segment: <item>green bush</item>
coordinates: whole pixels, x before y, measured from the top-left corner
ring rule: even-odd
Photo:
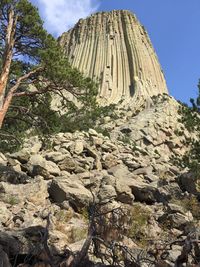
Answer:
[[[196,174],[198,175],[200,172],[200,82],[199,82],[198,86],[199,92],[199,96],[195,99],[190,99],[191,105],[192,106],[189,106],[185,104],[181,104],[180,108],[179,109],[179,113],[181,117],[179,121],[184,125],[191,135],[191,136],[187,138],[183,141],[183,145],[187,148],[188,151],[182,156],[184,157],[176,157],[178,156],[173,157],[173,161],[182,168],[188,168]],[[183,131],[183,128],[179,129],[175,132],[179,137]]]
[[[140,244],[140,245],[144,245],[146,242],[147,235],[145,230],[148,224],[148,220],[149,220],[151,214],[149,210],[146,208],[138,204],[136,204],[130,209],[129,214],[128,232],[127,236],[134,240],[136,242]]]

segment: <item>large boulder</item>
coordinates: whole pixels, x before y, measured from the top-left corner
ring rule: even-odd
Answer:
[[[42,177],[38,176],[33,179],[30,183],[26,184],[19,184],[17,185],[13,184],[9,184],[5,182],[1,182],[0,185],[0,199],[1,199],[12,205],[14,204],[23,203],[26,201],[28,201],[36,205],[44,205],[46,204],[46,200],[48,197],[47,184]]]
[[[86,189],[83,185],[80,180],[76,179],[77,177],[74,175],[69,176],[57,177],[53,179],[50,185],[49,192],[50,196],[54,202],[59,203],[61,203],[65,201],[69,201],[69,202],[73,208],[77,209],[82,208],[85,206],[87,206],[92,199],[92,195],[89,190]]]
[[[152,186],[141,181],[135,180],[133,185],[131,185],[132,192],[134,196],[136,201],[148,203],[146,204],[153,204],[158,201],[159,203],[159,198],[157,197],[157,193],[158,191],[156,187]]]
[[[40,175],[47,179],[49,179],[51,174],[52,175],[56,176],[60,175],[60,170],[56,163],[52,162],[53,161],[48,161],[42,156],[38,154],[31,156],[27,164],[27,168],[30,174],[31,175],[33,176]]]
[[[27,176],[26,173],[19,171],[15,171],[12,167],[0,165],[0,182],[6,182],[14,184],[24,184],[30,181],[31,177]]]
[[[198,185],[197,181],[196,176],[194,173],[190,172],[182,174],[178,177],[177,181],[183,191],[187,191],[188,193],[195,194],[195,195],[200,194],[200,192],[198,192],[197,187],[198,189]]]
[[[66,157],[61,161],[60,161],[58,165],[60,169],[60,170],[65,171],[71,172],[75,171],[75,170],[77,167],[77,162],[71,157]]]

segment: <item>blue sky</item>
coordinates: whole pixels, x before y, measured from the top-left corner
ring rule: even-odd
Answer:
[[[38,6],[46,27],[51,33],[57,36],[71,27],[79,18],[88,16],[88,15],[97,11],[103,11],[117,9],[128,9],[135,13],[148,32],[154,47],[156,51],[165,74],[170,94],[181,101],[188,102],[189,98],[197,96],[197,84],[200,77],[200,0],[32,0],[30,1]]]

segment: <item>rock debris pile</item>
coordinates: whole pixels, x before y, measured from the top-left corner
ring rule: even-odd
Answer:
[[[33,137],[26,141],[23,148],[19,151],[11,154],[0,154],[0,243],[4,251],[11,260],[18,255],[18,260],[29,255],[36,256],[38,252],[37,248],[41,242],[40,234],[44,231],[48,214],[50,219],[49,241],[52,251],[58,258],[65,253],[66,247],[70,247],[74,251],[79,250],[86,238],[88,225],[87,208],[94,198],[102,203],[108,203],[113,207],[121,207],[133,211],[130,226],[135,230],[128,234],[123,236],[123,241],[132,251],[143,250],[142,242],[147,239],[152,240],[163,239],[165,235],[170,235],[176,238],[181,235],[186,236],[194,221],[194,215],[189,208],[189,202],[194,201],[198,193],[197,187],[194,179],[188,180],[188,175],[176,167],[170,160],[171,155],[181,150],[181,142],[172,130],[179,122],[173,119],[173,109],[158,120],[157,118],[168,105],[172,107],[173,99],[167,96],[162,102],[157,101],[160,110],[155,106],[145,110],[132,118],[120,118],[113,122],[107,118],[107,127],[110,131],[111,138],[91,129],[87,132],[61,133],[51,137],[46,143],[44,148],[38,137]],[[174,262],[181,251],[181,246],[175,246],[169,255],[167,262],[173,266]],[[163,121],[170,122],[163,127]],[[146,117],[141,116],[145,111]],[[114,129],[110,126],[114,123]]]

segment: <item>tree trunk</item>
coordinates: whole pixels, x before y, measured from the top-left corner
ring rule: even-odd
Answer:
[[[36,68],[38,69],[33,70],[28,73],[24,75],[19,78],[18,79],[16,83],[9,91],[6,97],[4,95],[4,100],[2,106],[0,106],[0,130],[2,127],[2,125],[12,100],[15,95],[15,93],[20,85],[22,81],[26,80],[27,79],[32,75],[42,70],[42,68],[40,67]]]
[[[2,126],[4,120],[9,107],[13,97],[13,95],[11,92],[7,97],[4,103],[2,108],[0,110],[0,128],[1,130]]]
[[[17,21],[17,17],[15,17],[14,11],[11,9],[9,13],[9,18],[6,33],[5,46],[5,50],[3,56],[2,73],[1,71],[0,78],[0,109],[1,109],[4,103],[4,98],[10,70],[11,63],[12,61],[13,51],[15,40],[14,38],[15,34],[16,25]]]

